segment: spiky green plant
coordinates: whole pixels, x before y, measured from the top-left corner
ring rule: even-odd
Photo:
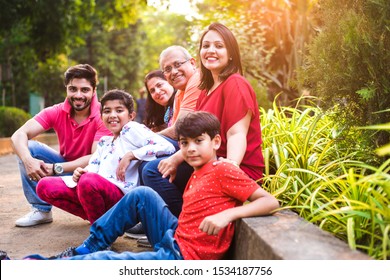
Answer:
[[[284,208],[291,209],[307,220],[316,224],[323,229],[346,241],[351,248],[362,250],[374,258],[379,259],[390,259],[390,242],[389,238],[390,228],[390,159],[377,168],[363,162],[357,157],[362,153],[356,153],[351,150],[339,149],[338,144],[339,129],[329,116],[314,106],[305,106],[301,108],[278,108],[275,102],[273,108],[267,111],[261,109],[261,118],[264,154],[266,167],[264,182],[264,187],[278,198]]]

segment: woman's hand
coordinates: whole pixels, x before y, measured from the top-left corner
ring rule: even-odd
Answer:
[[[225,162],[230,163],[236,166],[237,167],[239,167],[239,164],[235,161],[227,158],[221,157],[219,157],[217,162],[216,160],[213,164],[214,166],[220,164],[221,162]]]

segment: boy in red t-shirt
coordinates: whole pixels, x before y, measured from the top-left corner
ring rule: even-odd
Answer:
[[[221,139],[219,134],[220,124],[215,116],[206,112],[192,112],[177,122],[176,129],[179,140],[179,144],[185,160],[193,167],[194,171],[186,187],[183,197],[183,209],[178,219],[169,211],[165,203],[157,193],[148,187],[138,187],[126,194],[122,199],[91,226],[89,237],[77,248],[72,247],[52,258],[66,258],[78,260],[90,260],[97,259],[101,260],[116,259],[124,260],[131,259],[141,260],[152,259],[221,259],[228,250],[234,235],[234,221],[240,218],[254,216],[267,215],[279,207],[278,201],[270,194],[264,190],[241,170],[231,163],[217,161],[216,152],[220,145]],[[101,251],[109,246],[130,227],[138,223],[142,221],[147,236],[153,247],[154,251],[136,253],[130,252],[117,253],[112,251]],[[25,258],[32,259],[42,259],[40,255],[32,255]],[[250,203],[243,204],[248,199]]]

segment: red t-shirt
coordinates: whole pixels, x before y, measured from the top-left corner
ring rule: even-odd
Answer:
[[[103,136],[108,135],[112,135],[110,131],[105,127],[100,116],[100,105],[95,94],[92,99],[90,107],[90,116],[79,125],[71,116],[71,106],[66,99],[63,103],[60,103],[46,108],[37,114],[34,118],[37,121],[42,125],[45,130],[53,128],[57,135],[59,143],[60,154],[68,161],[74,160],[83,156],[91,154],[92,145],[94,141],[98,141]]]
[[[217,87],[211,94],[207,96],[207,91],[202,91],[198,99],[196,107],[197,111],[206,111],[215,115],[221,123],[221,135],[222,141],[221,146],[217,152],[218,156],[226,157],[227,153],[227,133],[229,129],[246,115],[248,110],[252,112],[252,117],[247,136],[247,147],[246,152],[240,166],[249,176],[255,180],[261,179],[263,174],[264,162],[261,146],[262,142],[260,124],[260,116],[259,109],[254,90],[245,78],[238,74],[233,74]]]
[[[178,226],[175,233],[175,238],[178,244],[184,259],[221,259],[228,250],[234,235],[234,224],[232,223],[225,227],[216,235],[209,235],[199,230],[199,226],[205,217],[209,216],[240,205],[248,199],[259,186],[251,179],[239,168],[229,163],[224,162],[215,166],[210,162],[201,168],[193,173],[187,185],[183,195],[183,208],[178,220]]]

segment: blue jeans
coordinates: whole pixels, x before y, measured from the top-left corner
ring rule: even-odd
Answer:
[[[160,161],[167,158],[169,156],[165,156],[152,161],[146,163],[142,165],[142,179],[143,185],[148,186],[158,193],[163,199],[168,206],[169,210],[177,217],[178,217],[181,211],[183,202],[182,197],[185,188],[188,181],[190,177],[193,172],[193,168],[185,162],[184,162],[178,166],[176,177],[172,184],[169,182],[169,178],[162,178],[162,174],[158,170],[158,165]]]
[[[179,142],[175,140],[164,135],[158,134],[168,141],[175,147],[175,151],[178,151],[180,149],[178,143]]]
[[[68,259],[77,260],[181,260],[183,259],[178,246],[173,236],[177,226],[177,218],[168,210],[167,206],[158,194],[148,187],[141,186],[136,188],[125,195],[121,200],[102,216],[91,226],[90,235],[83,243],[92,253],[85,255],[79,255]],[[126,229],[131,228],[139,222],[142,223],[149,241],[152,244],[154,251],[138,252],[140,253],[126,252],[118,253],[111,251],[102,251],[114,242],[118,237],[123,235]]]
[[[52,206],[39,198],[36,192],[36,188],[37,182],[30,180],[28,176],[24,165],[22,161],[18,158],[18,162],[24,194],[28,202],[34,207],[39,210],[44,212],[48,212],[51,210]],[[29,140],[28,145],[29,150],[32,156],[37,159],[42,160],[46,163],[58,163],[66,161],[59,153],[45,144],[41,143],[37,141]]]

